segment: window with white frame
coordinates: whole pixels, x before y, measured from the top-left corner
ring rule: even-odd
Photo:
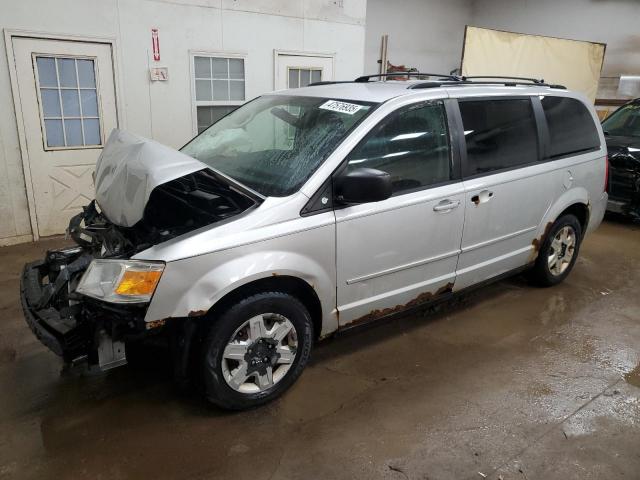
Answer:
[[[208,55],[198,54],[193,56],[194,67],[195,103],[197,122],[197,133],[201,132],[227,114],[235,109],[245,101],[245,77],[244,58],[219,55]]]
[[[311,83],[320,82],[322,79],[322,68],[308,68],[288,67],[288,88],[300,88],[308,86]]]
[[[70,57],[35,55],[37,70],[37,82],[41,114],[45,135],[45,149],[94,148],[102,144],[102,140],[95,67],[95,58],[85,57]]]

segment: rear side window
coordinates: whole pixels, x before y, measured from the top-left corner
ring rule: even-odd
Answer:
[[[465,175],[470,176],[520,166],[538,161],[538,145],[536,124],[530,99],[485,100],[459,101],[463,125],[467,152],[467,163]]]
[[[347,170],[359,168],[372,168],[387,172],[391,175],[394,193],[405,192],[445,182],[451,180],[451,166],[447,124],[442,101],[412,107],[393,113],[374,128],[368,136],[352,150],[347,159]]]
[[[549,157],[553,158],[565,155],[596,149],[600,147],[600,141],[594,120],[584,104],[578,100],[571,98],[551,96],[543,96],[541,101],[548,126],[550,138],[550,146]]]

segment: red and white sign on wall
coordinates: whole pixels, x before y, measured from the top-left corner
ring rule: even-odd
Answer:
[[[159,61],[160,59],[160,53],[159,40],[158,29],[153,27],[151,31],[152,35],[152,41],[153,57],[154,61]]]

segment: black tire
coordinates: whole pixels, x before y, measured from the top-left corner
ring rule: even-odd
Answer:
[[[209,402],[226,409],[239,410],[253,408],[273,400],[282,394],[297,380],[309,359],[313,342],[313,323],[307,308],[296,298],[283,292],[263,292],[251,296],[240,301],[224,311],[218,318],[213,319],[202,345],[202,377],[205,396]],[[230,387],[223,375],[222,363],[224,350],[238,328],[251,318],[264,313],[274,313],[282,315],[290,321],[296,332],[298,342],[295,358],[286,374],[277,382],[266,390],[254,393],[242,393]]]
[[[556,220],[550,229],[547,235],[544,239],[534,266],[528,273],[529,279],[538,286],[547,287],[556,285],[563,281],[569,274],[574,266],[578,256],[582,238],[582,228],[580,222],[574,215],[566,214]],[[559,274],[554,274],[550,269],[548,263],[548,258],[552,251],[552,243],[557,234],[565,227],[570,227],[575,233],[575,245],[572,258],[564,271]]]

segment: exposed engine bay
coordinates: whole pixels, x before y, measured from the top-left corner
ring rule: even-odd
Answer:
[[[239,215],[258,204],[259,198],[208,169],[203,169],[174,179],[156,187],[151,191],[141,220],[130,226],[120,226],[111,221],[94,200],[70,221],[68,233],[77,246],[48,252],[43,260],[27,264],[24,269],[21,284],[21,297],[27,323],[42,342],[68,362],[87,361],[103,370],[126,363],[125,342],[146,336],[149,332],[144,320],[147,304],[116,304],[90,298],[75,291],[82,276],[94,259],[128,259],[137,253],[155,245],[203,227],[218,223]]]
[[[145,208],[143,218],[131,227],[118,226],[109,220],[98,208],[94,199],[82,212],[71,219],[68,232],[77,244],[101,258],[127,258],[145,249],[191,231],[237,216],[256,204],[256,199],[225,183],[212,172],[205,169],[173,180],[154,189]]]

